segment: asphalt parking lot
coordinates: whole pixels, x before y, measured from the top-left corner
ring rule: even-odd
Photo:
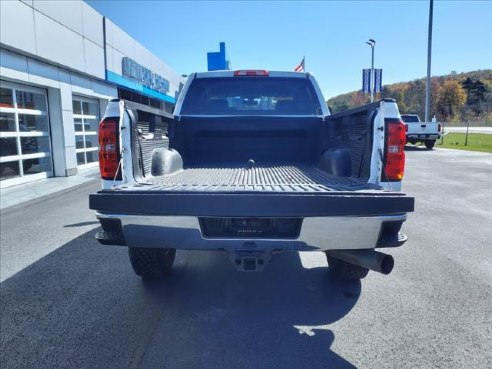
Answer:
[[[403,227],[410,240],[401,248],[389,251],[395,258],[395,269],[388,277],[372,272],[361,282],[340,283],[330,276],[322,253],[281,254],[262,273],[237,273],[224,254],[202,252],[179,252],[172,276],[163,283],[145,284],[131,272],[125,248],[100,246],[93,238],[98,225],[87,207],[89,193],[97,190],[98,183],[93,181],[66,192],[2,211],[1,232],[1,319],[0,368],[376,368],[492,368],[492,154],[439,149],[431,151],[409,147],[404,191],[416,197],[416,210]]]

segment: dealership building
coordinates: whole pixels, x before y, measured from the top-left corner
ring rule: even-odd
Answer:
[[[14,1],[0,1],[0,137],[1,141],[0,170],[0,188],[48,177],[75,175],[82,170],[98,166],[98,124],[109,100],[118,97],[172,113],[178,92],[184,81],[182,77],[112,22],[82,1]]]

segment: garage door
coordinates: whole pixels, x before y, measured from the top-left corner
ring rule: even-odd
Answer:
[[[1,81],[0,86],[0,137],[1,141],[0,158],[0,183],[2,187],[47,177],[53,176],[53,170],[47,98],[45,90]]]

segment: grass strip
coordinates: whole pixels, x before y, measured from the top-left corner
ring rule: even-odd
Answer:
[[[465,142],[466,133],[453,133],[455,132],[446,134],[442,139],[437,140],[435,148],[445,148],[466,150],[470,151],[474,151],[487,152],[492,153],[492,134],[469,133],[466,147]]]

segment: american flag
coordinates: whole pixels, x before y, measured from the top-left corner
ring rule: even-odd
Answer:
[[[304,56],[300,64],[295,67],[294,70],[294,71],[299,72],[304,72],[305,70],[305,58]]]

